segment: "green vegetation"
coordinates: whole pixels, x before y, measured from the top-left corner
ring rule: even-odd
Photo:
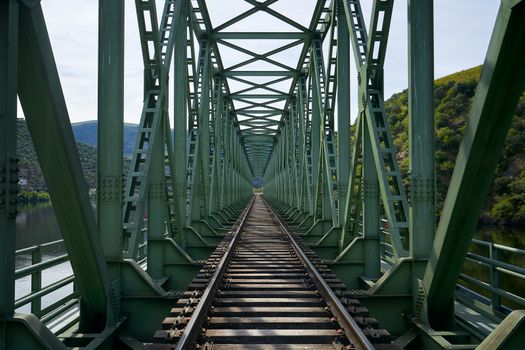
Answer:
[[[39,191],[29,191],[23,190],[25,191],[21,191],[18,197],[18,200],[20,204],[33,204],[41,202],[48,202],[50,199],[49,195],[47,192]]]
[[[27,185],[21,187],[21,191],[27,191],[46,192],[47,188],[39,164],[38,160],[26,122],[22,119],[18,119],[17,128],[17,153],[20,160],[20,170],[19,177],[27,181]],[[96,148],[81,143],[77,143],[77,147],[82,165],[83,170],[86,181],[89,188],[95,188],[97,179],[97,155]]]
[[[481,65],[474,68],[459,72],[439,79],[435,81],[436,170],[437,180],[437,205],[438,213],[441,211],[453,170],[457,153],[459,149],[469,112],[481,71]],[[481,218],[481,222],[492,223],[525,223],[525,94],[523,94],[518,104],[511,128],[508,134],[504,151],[498,164],[491,190],[486,202]],[[401,170],[406,180],[408,169],[408,127],[407,90],[392,96],[385,104],[396,147]]]

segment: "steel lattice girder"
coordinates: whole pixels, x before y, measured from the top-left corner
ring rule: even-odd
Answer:
[[[258,169],[254,176],[261,177],[269,159],[268,148],[273,147],[277,133],[277,128],[282,122],[282,116],[287,115],[291,97],[294,93],[296,83],[304,67],[304,63],[313,34],[320,28],[320,19],[327,1],[320,1],[312,8],[313,18],[308,28],[292,20],[269,7],[278,0],[272,0],[261,3],[251,0],[245,0],[252,8],[213,28],[211,23],[205,1],[197,1],[198,11],[203,16],[201,28],[202,34],[211,40],[213,49],[217,59],[217,70],[215,74],[226,78],[226,86],[228,81],[240,83],[251,86],[231,93],[227,95],[235,105],[235,101],[243,104],[243,108],[235,108],[231,111],[237,116],[242,138],[249,162],[252,169]],[[265,12],[271,16],[294,28],[292,32],[275,31],[257,32],[235,32],[227,30],[232,26],[260,11]],[[289,40],[284,44],[280,44],[264,53],[260,54],[234,43],[235,40]],[[222,68],[222,60],[220,56],[220,50],[223,46],[246,55],[247,59],[227,67]],[[271,56],[302,45],[301,53],[295,67],[284,64]],[[266,142],[267,147],[261,147],[260,142],[256,145],[250,145],[250,135],[272,136]],[[266,70],[245,70],[253,62],[265,62],[275,68]],[[286,81],[290,85],[289,92],[272,86]],[[284,108],[274,106],[275,102],[286,101]],[[254,78],[266,77],[265,82],[259,83]],[[264,149],[255,153],[253,149]]]

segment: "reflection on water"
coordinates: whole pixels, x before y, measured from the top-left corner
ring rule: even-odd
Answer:
[[[48,203],[26,206],[21,208],[16,220],[16,250],[21,249],[61,239],[62,237],[53,210],[52,205]],[[42,271],[42,288],[69,276],[73,273],[69,262],[66,262]],[[42,309],[59,300],[73,291],[73,286],[69,284],[47,295],[42,298]],[[15,286],[15,298],[17,299],[31,293],[31,276],[27,276],[17,280]],[[63,244],[61,243],[47,247],[41,249],[42,257],[42,261],[65,254],[66,250]],[[17,255],[15,263],[16,269],[31,265],[32,259],[32,253]],[[30,312],[30,305],[28,304],[16,310],[19,312]]]
[[[525,235],[522,228],[506,228],[491,226],[484,226],[479,228],[475,235],[476,239],[499,244],[520,249],[525,249]],[[525,279],[499,272],[501,288],[525,299]],[[463,272],[484,282],[491,283],[491,272],[488,266],[478,263],[470,261],[465,261],[463,268]],[[498,250],[493,250],[493,254],[499,254],[499,260],[503,262],[523,268],[525,268],[525,256],[513,252]],[[489,247],[471,243],[469,250],[472,253],[486,257],[490,257],[491,252]],[[461,282],[461,284],[489,298],[491,297],[491,293],[483,290],[467,282]],[[521,309],[524,307],[505,298],[501,298],[501,304],[512,309]]]
[[[27,206],[22,209],[16,220],[17,226],[16,248],[20,249],[60,239],[62,238],[51,204],[40,204],[35,206]],[[525,250],[525,236],[520,228],[502,228],[491,226],[479,228],[475,235],[476,239],[492,242]],[[64,263],[43,271],[42,276],[42,285],[45,286],[68,276],[72,273],[70,263]],[[502,288],[514,294],[525,297],[525,280],[519,278],[501,274],[501,284]],[[477,278],[488,283],[490,282],[490,272],[488,268],[480,264],[466,261],[463,269],[464,273]],[[72,286],[69,285],[54,292],[42,300],[42,308],[72,292]],[[525,257],[509,252],[501,252],[500,259],[510,264],[525,268]],[[16,281],[16,298],[26,295],[31,291],[31,282],[29,276]],[[42,253],[44,260],[64,254],[66,250],[62,243],[49,247],[43,248]],[[17,255],[16,264],[17,269],[31,264],[31,254]],[[476,254],[488,257],[489,252],[487,247],[471,244],[470,251]],[[463,283],[468,287],[475,290],[488,297],[491,295],[469,284]],[[516,309],[517,305],[507,300],[502,299],[502,304]],[[25,312],[29,312],[29,305],[19,310]]]
[[[49,242],[62,238],[54,213],[52,205],[49,202],[37,205],[30,205],[22,207],[16,219],[16,227],[17,231],[16,242],[16,250],[31,246]]]

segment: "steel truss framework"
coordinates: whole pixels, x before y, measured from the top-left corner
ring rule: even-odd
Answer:
[[[383,71],[394,0],[374,0],[368,29],[358,0],[317,0],[308,27],[271,7],[280,0],[243,0],[252,7],[214,28],[204,0],[166,0],[159,15],[155,0],[135,0],[144,66],[144,99],[130,173],[123,179],[122,143],[123,131],[124,0],[99,0],[98,199],[97,220],[91,209],[40,2],[36,0],[7,0],[0,2],[0,276],[0,349],[58,349],[74,346],[94,348],[141,347],[141,342],[149,339],[170,306],[179,298],[176,290],[184,289],[250,198],[253,178],[264,178],[264,195],[312,246],[331,263],[334,270],[399,341],[434,348],[448,347],[450,338],[466,338],[454,325],[454,289],[516,105],[525,81],[525,0],[506,0],[502,2],[439,225],[435,228],[433,138],[433,0],[408,0],[410,195],[405,192],[384,107]],[[17,95],[21,103],[71,261],[80,298],[79,332],[56,337],[34,316],[14,313],[14,256],[17,180],[16,136]],[[480,346],[511,347],[523,338],[524,316],[516,311]],[[241,32],[228,29],[262,12],[292,28],[286,31]],[[353,135],[350,126],[350,67],[351,51],[356,65],[359,110]],[[251,51],[237,41],[274,40],[285,43],[263,53]],[[224,47],[249,57],[226,67],[220,54]],[[295,67],[279,59],[287,50],[300,48]],[[173,116],[169,117],[169,88],[173,88]],[[273,68],[249,70],[256,63],[263,63]],[[392,264],[388,270],[382,269],[381,258]],[[381,241],[381,231],[388,228],[386,241]]]

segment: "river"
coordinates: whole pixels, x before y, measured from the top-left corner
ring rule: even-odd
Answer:
[[[27,206],[22,209],[16,220],[17,229],[16,250],[60,239],[62,238],[51,204],[41,204],[34,206]],[[475,238],[525,250],[525,239],[524,228],[505,228],[490,226],[478,228]],[[71,265],[67,262],[43,271],[42,280],[44,286],[66,277],[72,273]],[[525,296],[525,280],[517,278],[512,278],[502,275],[501,282],[503,288],[518,295]],[[464,266],[464,272],[483,280],[489,283],[489,273],[487,268],[479,264],[466,262]],[[66,286],[43,298],[42,307],[49,305],[73,290],[71,286]],[[30,290],[31,286],[30,277],[25,277],[16,281],[16,298],[26,295]],[[503,252],[501,258],[506,262],[525,268],[525,257]],[[43,250],[43,260],[66,253],[65,247],[61,244]],[[17,255],[16,268],[18,269],[31,263],[31,255]],[[471,251],[481,255],[488,256],[488,249],[472,244]],[[29,305],[18,310],[22,312],[29,312]],[[512,307],[513,303],[505,303]]]
[[[61,233],[51,204],[47,203],[35,205],[29,205],[21,208],[16,220],[16,250],[57,240],[62,239]],[[69,262],[65,262],[53,267],[42,271],[42,287],[46,286],[71,275],[72,270]],[[72,285],[67,285],[47,295],[42,298],[42,308],[44,308],[72,292]],[[28,294],[31,289],[31,277],[27,276],[16,280],[15,286],[15,300]],[[42,249],[42,261],[65,254],[66,252],[65,246],[62,243],[48,247]],[[16,258],[15,265],[16,269],[31,265],[31,254],[19,254]],[[17,309],[18,312],[30,312],[30,305],[28,304]]]

